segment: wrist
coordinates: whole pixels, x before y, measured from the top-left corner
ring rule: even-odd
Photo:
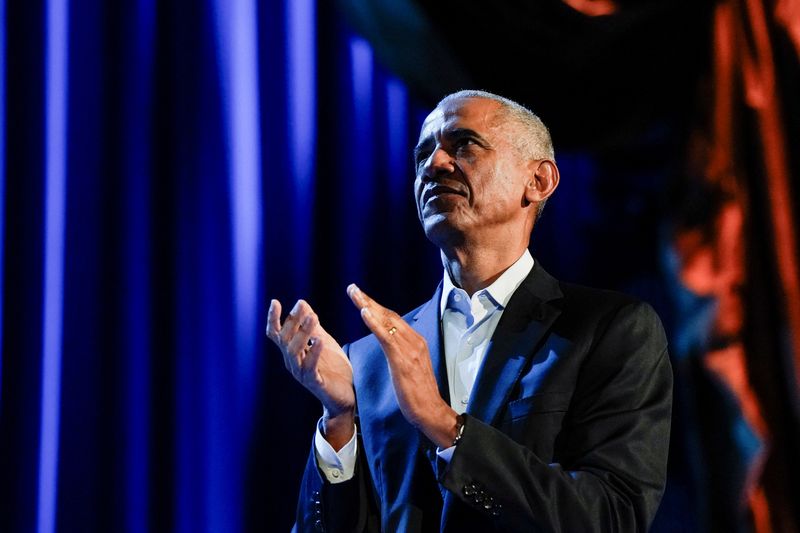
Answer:
[[[432,429],[428,436],[434,444],[441,449],[445,449],[451,447],[459,435],[459,424],[463,419],[459,414],[444,403],[445,408],[436,418],[436,423],[431,425]]]
[[[322,432],[324,437],[331,445],[337,451],[347,444],[352,439],[355,429],[355,417],[353,408],[333,415],[325,408],[322,420]]]

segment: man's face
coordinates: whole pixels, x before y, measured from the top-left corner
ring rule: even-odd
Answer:
[[[416,169],[415,194],[419,218],[429,239],[441,247],[484,234],[496,236],[507,230],[509,238],[523,230],[525,218],[525,185],[528,178],[528,166],[512,143],[518,128],[515,123],[501,120],[500,104],[492,100],[479,98],[465,98],[449,101],[434,110],[426,119],[422,127],[418,144],[414,151]]]

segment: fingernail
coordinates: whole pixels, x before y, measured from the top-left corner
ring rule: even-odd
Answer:
[[[299,309],[301,301],[299,300],[298,300],[292,309],[290,313],[290,314],[294,315],[298,313],[296,312],[299,312]]]
[[[355,283],[351,283],[347,288],[347,292],[350,297],[354,296],[359,289],[358,288]]]
[[[372,317],[372,314],[368,307],[363,307],[361,310],[362,317],[363,316],[368,317]]]

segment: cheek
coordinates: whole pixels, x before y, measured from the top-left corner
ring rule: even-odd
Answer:
[[[507,184],[503,182],[505,179],[501,173],[484,173],[484,178],[474,184],[474,190],[476,202],[476,206],[480,206],[483,209],[488,209],[496,206],[498,202],[502,203],[504,195],[507,194]]]
[[[421,196],[423,188],[422,181],[417,177],[414,182],[413,193],[417,214],[419,219],[422,220],[422,215]]]
[[[481,200],[475,204],[476,210],[483,214],[491,215],[495,218],[504,218],[508,215],[514,213],[514,208],[519,206],[521,202],[521,192],[509,182],[500,182],[482,188],[481,193],[477,196]]]

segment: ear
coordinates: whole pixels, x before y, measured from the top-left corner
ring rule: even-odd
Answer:
[[[551,196],[557,187],[560,179],[559,171],[554,161],[546,159],[544,160],[532,160],[529,164],[530,173],[529,174],[530,179],[526,185],[525,198],[528,203],[539,203],[545,200]]]

